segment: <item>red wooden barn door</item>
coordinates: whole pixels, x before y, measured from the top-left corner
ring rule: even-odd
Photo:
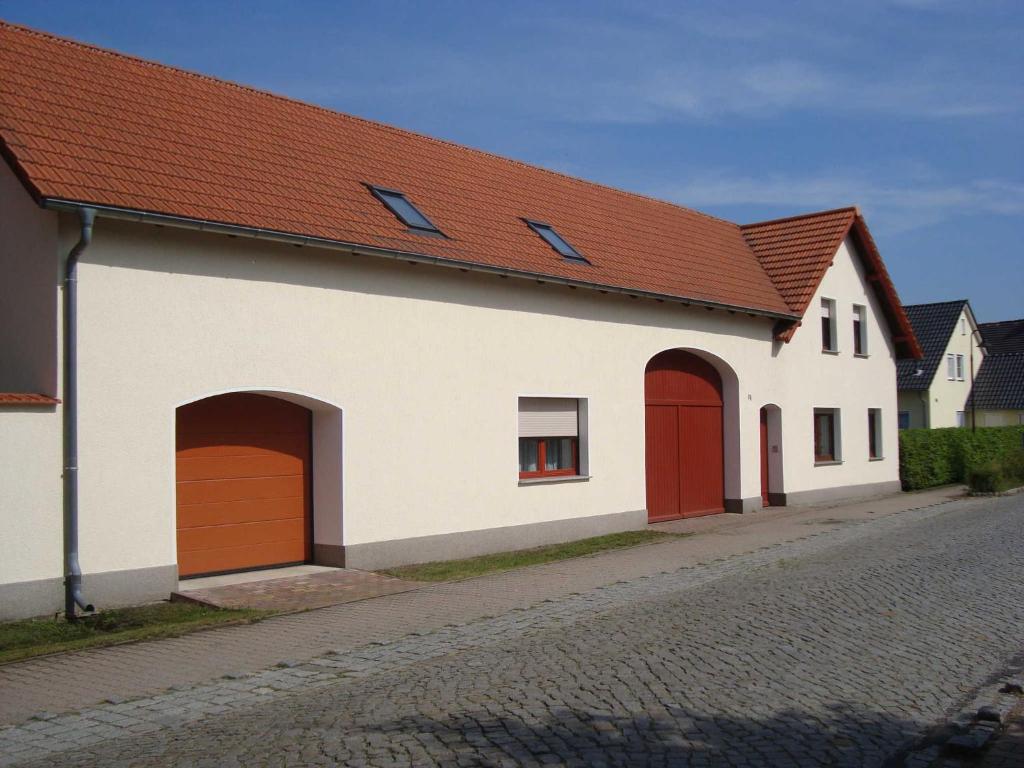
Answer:
[[[716,370],[703,359],[679,350],[670,350],[654,357],[648,365],[645,376],[646,426],[646,477],[649,520],[656,521],[724,512],[724,480],[721,379]]]
[[[768,429],[768,415],[766,407],[760,410],[760,462],[761,484],[761,492],[762,502],[764,506],[769,506],[769,452]]]

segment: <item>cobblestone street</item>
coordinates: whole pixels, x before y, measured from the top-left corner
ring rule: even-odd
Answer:
[[[0,762],[46,765],[212,765],[497,766],[530,765],[881,766],[943,720],[1024,644],[1024,496],[947,504],[837,528],[817,536],[712,563],[611,585],[490,618],[157,696],[0,730]]]

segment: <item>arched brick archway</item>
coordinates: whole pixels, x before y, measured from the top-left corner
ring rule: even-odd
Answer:
[[[651,522],[724,512],[723,388],[721,375],[709,361],[683,350],[673,349],[658,354],[647,363],[645,375],[646,480],[648,517]]]

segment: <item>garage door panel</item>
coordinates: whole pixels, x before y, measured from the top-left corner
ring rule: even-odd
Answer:
[[[231,393],[181,407],[177,414],[177,534],[179,575],[186,576],[306,561],[310,555],[311,541],[309,468],[311,413],[297,405],[266,396]]]
[[[303,562],[306,558],[302,542],[292,542],[286,550],[275,544],[261,544],[215,550],[205,550],[179,553],[179,573],[189,575],[248,569],[283,564]]]
[[[681,495],[680,512],[683,516],[695,516],[724,511],[723,502],[724,493],[722,435],[721,425],[722,417],[721,409],[712,407],[680,407],[680,449],[681,453],[680,472]]]
[[[306,501],[304,497],[280,499],[246,500],[231,502],[191,504],[178,506],[178,530],[189,528],[289,519],[305,519]]]
[[[178,529],[178,542],[179,552],[189,551],[223,549],[238,546],[247,546],[259,544],[287,543],[297,541],[301,543],[305,534],[305,522],[303,518],[287,519]]]
[[[266,454],[285,454],[295,456],[307,456],[309,452],[308,436],[304,434],[280,434],[276,435],[258,434],[221,433],[208,435],[179,435],[177,443],[177,455],[182,458],[189,458],[197,456],[242,456]]]
[[[192,504],[206,502],[223,502],[253,499],[290,498],[303,496],[305,491],[305,480],[303,476],[283,476],[285,477],[217,479],[180,482],[177,487],[178,504]]]
[[[179,482],[196,480],[253,478],[283,476],[301,476],[305,465],[305,457],[295,456],[273,452],[242,456],[205,456],[177,457],[177,476]]]
[[[679,486],[676,476],[676,468],[679,462],[679,453],[678,425],[675,406],[648,405],[645,410],[646,420],[647,500],[649,518],[653,520],[676,515],[679,507]]]

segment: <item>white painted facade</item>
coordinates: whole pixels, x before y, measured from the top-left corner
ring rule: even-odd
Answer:
[[[938,428],[962,426],[970,426],[970,414],[966,412],[966,403],[970,393],[974,375],[978,373],[984,353],[980,345],[980,338],[974,318],[966,304],[958,318],[928,390],[903,390],[898,393],[899,411],[908,413],[908,428]],[[984,424],[979,412],[978,426],[993,426],[997,424]]]
[[[771,490],[796,502],[898,489],[894,344],[850,242],[841,246],[791,344],[772,341],[773,320],[760,318],[369,257],[99,218],[80,267],[79,341],[81,562],[86,584],[144,573],[175,573],[175,408],[215,394],[242,390],[284,397],[314,410],[314,544],[345,547],[507,528],[499,549],[514,548],[531,525],[611,516],[645,510],[644,367],[652,356],[671,347],[695,351],[716,365],[724,380],[725,497],[748,510],[760,506],[759,409],[772,404]],[[6,511],[0,536],[0,586],[61,578],[60,407],[46,412],[0,412],[0,431],[33,450],[20,453],[5,438],[0,503]],[[523,484],[518,479],[517,398],[538,395],[583,398],[587,480]],[[34,258],[52,276],[78,237],[77,220],[36,210],[45,232],[31,236],[47,246]],[[843,460],[825,467],[814,463],[812,413],[817,406],[840,409]],[[18,310],[37,316],[47,360],[15,357],[41,369],[19,373],[27,382],[58,358],[59,291],[53,282],[54,298]],[[837,301],[839,354],[822,353],[817,310],[821,296]],[[867,409],[881,408],[883,459],[868,460]],[[853,356],[852,305],[866,306],[867,356]],[[23,342],[7,334],[0,355],[3,360]]]

